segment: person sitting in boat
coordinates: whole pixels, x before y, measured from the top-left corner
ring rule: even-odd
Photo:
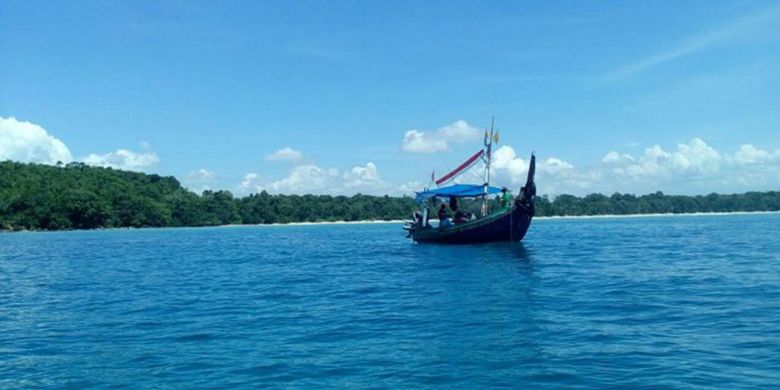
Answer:
[[[454,216],[454,220],[453,220],[455,224],[459,224],[465,222],[465,215],[462,211],[458,210],[455,214]]]
[[[501,195],[499,199],[499,203],[502,208],[506,208],[510,206],[512,198],[511,192],[505,187],[502,187],[501,191]]]
[[[446,226],[450,226],[452,223],[448,216],[446,209],[446,207],[444,203],[442,203],[438,211],[438,217],[440,222],[439,226],[442,227]]]
[[[427,207],[419,212],[414,210],[413,215],[413,225],[421,227],[431,227],[427,216],[430,215],[430,211]]]

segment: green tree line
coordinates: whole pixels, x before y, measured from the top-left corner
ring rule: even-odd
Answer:
[[[90,166],[80,163],[71,163],[64,166],[56,166],[0,161],[0,230],[34,229],[39,230],[86,229],[119,227],[157,227],[208,226],[230,224],[262,224],[298,222],[377,220],[401,219],[409,215],[415,204],[411,197],[379,197],[358,194],[350,197],[322,195],[271,195],[265,192],[236,199],[229,191],[204,191],[200,196],[182,187],[176,178]]]
[[[546,196],[536,198],[536,216],[573,216],[596,215],[663,214],[730,212],[780,211],[780,191],[769,191],[767,192],[750,192],[738,194],[719,194],[713,193],[706,195],[687,196],[679,195],[667,195],[660,192],[638,196],[631,194],[624,194],[616,193],[610,196],[599,194],[592,194],[582,197],[578,197],[570,195],[561,195],[551,199]]]
[[[52,230],[133,227],[210,226],[229,224],[267,224],[271,223],[407,219],[416,206],[412,197],[371,196],[359,194],[352,196],[308,195],[273,195],[263,192],[236,199],[229,191],[205,191],[199,195],[184,188],[176,178],[90,166],[80,163],[57,166],[0,161],[0,230]],[[574,196],[561,195],[554,198],[537,197],[536,209],[539,216],[752,211],[780,211],[780,191],[726,195],[713,194],[702,196],[673,196],[657,193],[639,196],[628,194]]]

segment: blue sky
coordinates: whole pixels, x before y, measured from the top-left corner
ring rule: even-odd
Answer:
[[[46,162],[62,150],[50,137],[64,145],[72,159],[176,176],[192,189],[227,189],[239,194],[257,191],[335,193],[403,193],[426,182],[432,169],[443,174],[480,147],[476,137],[495,114],[503,148],[495,170],[498,183],[514,186],[521,181],[530,151],[535,150],[541,162],[539,186],[544,193],[638,192],[700,193],[776,189],[780,186],[780,3],[755,1],[623,2],[284,2],[92,1],[88,2],[2,1],[0,11],[0,117],[5,118],[0,133],[0,158]],[[420,135],[418,148],[409,148],[409,132]]]

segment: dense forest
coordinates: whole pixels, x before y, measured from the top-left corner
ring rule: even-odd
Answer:
[[[18,163],[7,161],[0,163],[0,230],[51,230],[117,227],[205,226],[231,224],[256,224],[327,221],[390,220],[407,218],[416,205],[411,197],[372,196],[359,194],[352,196],[308,195],[271,195],[265,192],[236,199],[229,191],[206,191],[199,195],[184,188],[175,178],[89,166],[82,163],[72,163],[62,166]],[[614,194],[610,196],[593,194],[582,197],[560,195],[552,199],[545,196],[537,198],[537,216],[704,212],[780,211],[780,191],[727,195],[712,194],[704,196],[670,196],[659,192],[647,195]]]

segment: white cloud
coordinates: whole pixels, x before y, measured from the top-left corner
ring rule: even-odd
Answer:
[[[293,149],[289,147],[284,148],[279,150],[266,156],[265,159],[268,161],[279,161],[295,163],[299,162],[303,160],[303,156],[302,152]]]
[[[381,179],[376,166],[373,162],[369,162],[364,166],[354,166],[351,171],[346,172],[342,175],[343,185],[345,189],[372,189],[386,188],[387,184]]]
[[[356,166],[347,171],[341,172],[336,168],[323,168],[313,164],[305,164],[294,167],[288,176],[276,181],[265,182],[261,180],[260,176],[254,173],[247,173],[238,187],[239,192],[243,194],[258,192],[265,190],[271,193],[296,194],[311,194],[352,195],[358,192],[368,194],[381,195],[398,192],[391,185],[382,179],[375,164],[369,161],[365,166]]]
[[[68,163],[74,160],[68,147],[62,141],[51,135],[42,127],[36,124],[24,121],[19,121],[13,117],[7,118],[0,117],[0,160],[10,159],[15,161],[54,164],[58,162]],[[137,171],[155,164],[160,160],[154,152],[138,153],[123,149],[118,149],[117,151],[104,154],[90,154],[80,159],[85,163],[90,165]],[[142,142],[142,147],[148,150],[148,143]]]
[[[735,154],[734,158],[736,162],[743,164],[755,164],[770,161],[776,158],[780,159],[780,151],[776,151],[774,154],[767,151],[755,148],[752,144],[743,144]]]
[[[105,167],[109,167],[117,169],[135,171],[140,171],[159,162],[157,155],[153,152],[145,153],[138,153],[123,149],[118,149],[117,151],[104,154],[90,154],[80,159],[85,163],[89,165]]]
[[[637,158],[629,154],[612,151],[606,154],[599,163],[584,169],[578,169],[568,164],[552,163],[551,159],[544,160],[547,167],[541,166],[538,170],[540,176],[537,183],[542,193],[567,193],[582,194],[589,191],[607,193],[615,192],[646,193],[660,190],[668,193],[685,194],[716,192],[724,193],[757,190],[776,190],[780,181],[780,151],[772,152],[758,148],[750,144],[743,144],[733,153],[718,151],[700,138],[694,138],[690,142],[678,144],[674,150],[666,150],[659,145],[649,146]]]
[[[615,151],[611,151],[602,158],[602,162],[608,164],[625,164],[630,163],[634,161],[633,157],[627,154],[621,154]]]
[[[186,176],[183,183],[184,186],[196,192],[202,192],[206,190],[213,190],[215,185],[219,179],[219,176],[215,173],[206,169],[202,168],[198,170],[189,172]]]
[[[17,161],[50,164],[55,164],[59,161],[66,163],[73,160],[70,150],[62,141],[49,134],[42,126],[24,121],[20,121],[13,117],[6,118],[0,117],[0,160],[12,160]]]
[[[643,155],[636,159],[627,154],[623,154],[621,159],[617,160],[603,161],[618,166],[613,168],[613,172],[619,175],[636,177],[643,176],[669,176],[687,174],[698,174],[713,173],[719,170],[723,160],[722,155],[700,138],[695,138],[687,144],[677,144],[677,151],[667,152],[658,145],[646,148]]]
[[[609,152],[592,162],[575,164],[557,156],[537,156],[536,182],[539,193],[554,195],[566,193],[582,195],[594,192],[609,194],[615,192],[643,194],[658,191],[676,194],[722,193],[777,189],[780,182],[780,149],[772,152],[746,143],[730,151],[720,151],[698,137],[670,148],[655,144],[634,155],[618,150]],[[261,180],[256,173],[247,174],[239,186],[239,191],[243,193],[266,191],[273,193],[311,193],[352,195],[358,192],[376,195],[411,195],[425,186],[425,181],[412,181],[397,185],[388,182],[383,179],[376,164],[370,162],[341,171],[335,168],[326,168],[310,163],[297,166],[291,170],[288,176],[278,180]],[[511,146],[503,145],[493,152],[492,160],[491,181],[494,185],[506,186],[516,192],[525,182],[528,171],[529,156],[520,156]],[[464,181],[478,182],[476,175],[464,175]],[[481,165],[473,172],[481,175]]]
[[[399,190],[401,195],[414,195],[414,193],[423,190],[425,184],[419,181],[410,181],[400,185]]]
[[[522,182],[519,178],[524,177],[528,169],[528,161],[525,160],[516,156],[516,153],[512,147],[505,145],[493,152],[491,159],[491,168],[495,169],[499,175],[503,175],[510,179],[511,184],[516,184]]]
[[[458,143],[478,140],[481,136],[481,132],[463,120],[459,120],[451,124],[438,129],[432,132],[423,132],[416,129],[409,130],[405,133],[402,148],[405,151],[415,153],[434,153],[449,150],[450,143]]]
[[[597,171],[592,171],[585,169],[578,169],[572,164],[559,158],[551,157],[546,158],[538,158],[537,163],[536,178],[537,188],[540,193],[548,193],[555,194],[565,192],[572,192],[577,193],[598,191],[597,184],[601,179],[601,174]],[[526,180],[524,175],[521,180]]]
[[[256,193],[262,192],[265,189],[258,174],[250,172],[246,174],[241,182],[238,187],[238,191],[243,194]]]
[[[562,174],[562,173],[571,171],[575,167],[568,162],[555,158],[551,157],[546,159],[540,163],[540,170],[544,172],[548,172],[553,175]]]
[[[545,158],[537,158],[536,181],[539,193],[581,192],[593,187],[598,178],[592,172],[582,172],[578,170],[570,163],[559,158],[549,157]],[[493,152],[491,167],[494,173],[492,183],[510,188],[516,192],[526,182],[530,160],[518,157],[514,149],[510,146],[505,145]]]
[[[717,171],[722,160],[721,154],[713,148],[708,145],[701,138],[695,138],[688,144],[678,144],[678,151],[672,154],[672,159],[674,164],[681,170],[699,172],[712,172]]]
[[[405,151],[421,153],[434,153],[440,151],[448,150],[448,145],[446,141],[433,139],[422,132],[413,129],[406,132],[404,136],[403,146],[402,147]]]
[[[339,176],[337,169],[324,169],[312,164],[306,164],[295,167],[290,174],[290,175],[280,180],[268,184],[268,191],[276,193],[293,193],[297,194],[308,193],[316,193],[329,190],[333,188],[331,184]]]

